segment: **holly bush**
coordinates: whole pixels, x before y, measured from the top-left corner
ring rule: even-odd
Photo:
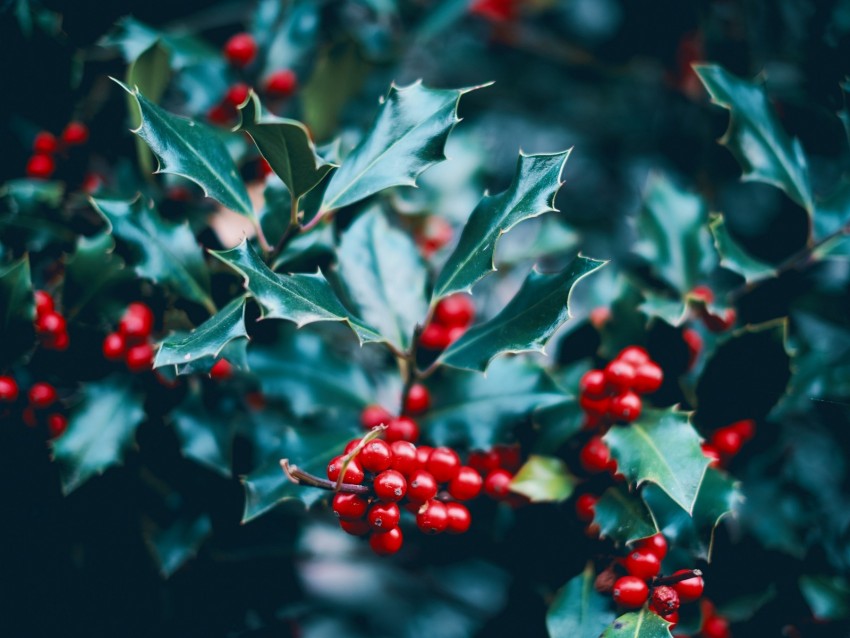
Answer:
[[[639,9],[628,3],[497,0],[284,2],[176,6],[112,2],[97,15],[75,6],[19,0],[2,8],[9,95],[3,127],[9,161],[0,195],[0,403],[4,500],[4,628],[8,635],[180,636],[529,636],[626,638],[849,635],[850,629],[848,446],[850,392],[848,114],[843,92],[850,30],[845,3],[665,3]]]

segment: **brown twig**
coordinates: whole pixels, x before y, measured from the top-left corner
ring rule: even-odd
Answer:
[[[703,575],[702,571],[698,569],[684,571],[686,572],[664,577],[655,577],[652,582],[652,587],[655,587],[667,585],[672,585],[692,578],[699,577]]]
[[[290,465],[288,459],[281,459],[280,464],[283,471],[289,480],[298,485],[305,485],[338,492],[361,494],[366,494],[370,492],[370,488],[367,486],[344,483],[338,484],[327,479],[320,478],[302,470],[294,465]]]

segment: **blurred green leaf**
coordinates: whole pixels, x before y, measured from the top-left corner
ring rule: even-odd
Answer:
[[[843,576],[805,575],[800,577],[799,584],[803,595],[812,612],[813,617],[819,622],[826,622],[846,619],[850,614],[850,584]]]
[[[611,608],[610,598],[600,593],[594,588],[596,576],[593,564],[589,563],[581,574],[568,581],[557,593],[547,612],[546,623],[550,638],[592,638],[598,636],[614,619],[615,615]]]
[[[203,402],[199,391],[193,390],[170,415],[184,456],[228,478],[231,474],[232,447],[235,428],[231,419],[232,415],[209,409]]]
[[[128,86],[137,89],[153,103],[159,102],[170,80],[171,74],[169,52],[158,39],[141,53],[128,67],[126,78]],[[154,170],[153,163],[150,150],[141,138],[137,137],[136,142],[137,154],[140,167],[145,174],[151,174]],[[131,125],[134,129],[142,125],[142,115],[139,103],[131,93],[127,98],[131,119]]]
[[[510,484],[510,491],[526,496],[533,502],[561,502],[570,497],[574,489],[575,479],[570,473],[565,463],[560,459],[556,457],[536,455],[531,455],[516,474]]]
[[[89,309],[94,302],[102,300],[111,302],[109,295],[114,292],[116,287],[123,285],[132,277],[132,271],[127,269],[123,259],[114,252],[115,244],[113,237],[105,232],[91,237],[82,236],[78,238],[75,252],[68,258],[65,267],[65,278],[62,297],[66,317],[74,317]],[[93,312],[84,314],[96,315],[96,307]]]
[[[26,256],[6,268],[0,270],[0,310],[2,314],[2,323],[0,323],[0,366],[5,368],[31,348],[34,343],[34,328],[35,310],[29,260]]]
[[[672,638],[669,629],[670,623],[646,607],[636,612],[631,612],[617,618],[604,632],[600,638]]]
[[[159,564],[161,576],[168,578],[188,561],[195,556],[205,540],[212,533],[212,521],[206,513],[195,516],[181,515],[177,520],[167,527],[158,529],[151,533],[149,543]]]

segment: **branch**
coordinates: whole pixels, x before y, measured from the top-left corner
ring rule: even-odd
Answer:
[[[693,569],[682,573],[664,577],[658,577],[654,578],[651,584],[652,587],[656,587],[666,585],[672,585],[696,577],[701,577],[703,574],[701,570],[697,569]]]
[[[302,470],[294,465],[290,465],[288,459],[281,459],[280,464],[283,471],[289,480],[298,485],[305,485],[338,492],[361,494],[367,494],[372,490],[367,486],[344,483],[338,484],[329,480],[315,476]]]

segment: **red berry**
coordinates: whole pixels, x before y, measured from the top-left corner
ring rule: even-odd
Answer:
[[[398,506],[394,503],[377,503],[370,508],[367,517],[368,522],[374,532],[387,532],[397,527],[400,520],[400,511]]]
[[[52,334],[58,334],[66,331],[66,323],[63,316],[55,312],[49,312],[38,317],[35,324],[37,332]]]
[[[386,532],[380,533],[374,533],[370,535],[369,542],[371,547],[374,552],[379,555],[390,555],[398,552],[402,545],[403,539],[400,528],[397,527]]]
[[[58,413],[48,414],[47,421],[48,430],[50,434],[50,438],[56,438],[63,434],[67,428],[68,422],[67,418],[62,414]]]
[[[332,507],[335,514],[338,518],[345,520],[354,520],[361,519],[366,513],[368,506],[368,500],[361,495],[350,493],[339,492],[335,494],[332,503]]]
[[[637,346],[629,346],[623,350],[617,355],[616,359],[630,364],[636,367],[651,361],[650,355],[648,353],[644,348]]]
[[[380,425],[388,424],[393,418],[391,414],[385,409],[378,405],[369,405],[364,408],[360,415],[360,422],[364,429],[369,430]]]
[[[672,632],[678,624],[679,620],[679,614],[678,610],[671,613],[666,619],[670,624],[668,630]],[[689,638],[681,634],[677,634],[672,638]]]
[[[364,474],[363,470],[356,459],[352,459],[347,466],[344,476],[343,483],[354,484],[361,484],[364,479]],[[328,479],[335,482],[339,479],[340,473],[342,469],[344,457],[340,455],[331,460],[327,467],[327,473]]]
[[[19,388],[15,379],[9,376],[0,376],[0,402],[6,402],[10,403],[17,400],[19,393]]]
[[[152,310],[144,303],[137,302],[129,304],[123,316],[119,325],[119,331],[131,340],[147,338],[152,332],[154,318]]]
[[[457,327],[468,327],[473,320],[475,315],[475,308],[470,296],[462,293],[458,293],[445,298],[440,301],[435,308],[434,317],[436,322],[448,328]]]
[[[412,443],[405,441],[396,441],[391,444],[392,456],[391,468],[399,472],[407,478],[415,471],[421,468],[417,458],[417,449]]]
[[[509,488],[510,484],[513,479],[513,475],[505,469],[497,469],[489,473],[484,480],[484,491],[490,497],[496,500],[504,500],[509,494]]]
[[[340,527],[347,533],[356,536],[361,536],[365,535],[371,531],[371,527],[366,520],[362,519],[351,521],[340,519]]]
[[[73,121],[68,123],[62,133],[62,138],[65,143],[69,145],[78,145],[83,144],[89,139],[89,131],[86,125],[77,121]]]
[[[607,415],[610,405],[610,397],[604,397],[596,399],[582,393],[579,397],[579,403],[581,408],[589,415],[596,417],[601,417]]]
[[[702,596],[704,588],[704,582],[701,576],[695,576],[686,580],[680,581],[673,586],[683,603],[689,603],[694,602]],[[690,570],[679,570],[673,574],[677,575],[688,572]]]
[[[640,416],[642,407],[642,402],[639,396],[633,392],[629,391],[614,397],[610,401],[608,415],[615,421],[633,422]]]
[[[499,460],[499,467],[513,473],[519,470],[521,463],[520,445],[497,445],[494,449]]]
[[[233,376],[233,365],[226,359],[222,358],[217,361],[210,370],[210,378],[217,381],[227,380]]]
[[[458,326],[448,328],[447,335],[448,344],[450,345],[462,337],[465,333],[467,329],[466,327]]]
[[[749,441],[755,436],[756,424],[753,419],[744,419],[733,423],[727,427],[737,432],[743,442]]]
[[[576,501],[575,506],[577,515],[580,520],[586,522],[591,522],[595,515],[595,506],[599,499],[596,495],[586,493],[579,496]]]
[[[717,333],[726,331],[733,327],[737,320],[737,311],[733,308],[728,308],[724,311],[722,316],[706,313],[702,315],[703,322],[707,329],[713,333]]]
[[[33,146],[33,150],[35,153],[48,154],[52,154],[56,152],[58,144],[56,137],[52,133],[45,131],[40,131],[34,139]]]
[[[37,317],[47,314],[54,311],[54,301],[51,295],[45,291],[41,290],[36,290],[34,293],[35,308]]]
[[[477,471],[470,467],[466,466],[462,466],[458,471],[456,475],[449,483],[448,490],[451,496],[460,501],[473,499],[479,495],[483,484],[483,479]]]
[[[235,66],[240,67],[244,67],[250,64],[255,58],[257,51],[257,44],[253,37],[248,33],[243,33],[234,34],[224,45],[224,54],[228,61]]]
[[[445,326],[432,322],[425,326],[420,335],[419,344],[423,347],[430,350],[443,350],[452,342],[449,337],[449,332]]]
[[[704,638],[731,638],[731,633],[729,627],[728,621],[724,618],[720,616],[713,616],[704,620],[701,630],[701,636]]]
[[[445,447],[438,447],[433,450],[429,456],[426,464],[425,469],[432,474],[438,483],[446,483],[450,481],[458,474],[460,467],[460,459],[457,453],[452,449]]]
[[[428,410],[431,401],[428,389],[422,384],[417,383],[412,385],[405,400],[404,411],[410,414],[419,414]]]
[[[742,443],[740,434],[734,429],[729,427],[725,427],[714,432],[711,441],[712,446],[717,450],[722,457],[730,457],[736,455],[740,450]]]
[[[472,14],[494,22],[502,22],[513,21],[517,16],[516,0],[474,0],[469,7],[469,12]]]
[[[381,472],[391,467],[393,457],[393,453],[389,443],[378,438],[367,443],[359,453],[357,459],[364,470],[371,472]]]
[[[410,476],[407,495],[412,502],[423,503],[435,497],[438,490],[437,482],[431,474],[424,470],[416,470]]]
[[[419,469],[425,469],[429,457],[434,448],[426,445],[420,445],[417,449],[417,461]]]
[[[636,548],[643,551],[649,552],[655,555],[659,560],[663,560],[667,553],[668,549],[668,544],[665,537],[661,532],[641,540],[637,543]]]
[[[248,98],[251,88],[249,85],[242,82],[231,85],[225,95],[225,101],[235,107],[237,107],[244,103]]]
[[[125,354],[125,363],[129,371],[136,373],[144,372],[152,369],[154,355],[152,346],[147,343],[143,343],[128,348]]]
[[[52,335],[50,339],[44,343],[45,347],[60,351],[66,350],[69,345],[69,335],[67,331],[63,331],[59,333]]]
[[[605,307],[597,307],[590,311],[589,318],[590,322],[596,330],[601,330],[606,323],[611,319],[611,312],[609,308]]]
[[[344,455],[350,454],[360,443],[362,439],[357,438],[352,440],[347,443],[344,449]],[[359,463],[359,458],[358,461]]]
[[[702,443],[701,448],[704,456],[709,459],[709,467],[717,468],[721,467],[721,458],[720,454],[716,448],[711,445],[707,443]]]
[[[53,159],[50,155],[42,154],[34,154],[28,161],[26,168],[26,172],[29,177],[39,179],[46,179],[50,177],[55,170],[55,163]]]
[[[657,586],[652,592],[650,603],[650,609],[661,617],[667,618],[678,610],[680,603],[679,595],[674,588],[667,586]]]
[[[610,451],[606,443],[598,436],[594,436],[587,442],[581,450],[579,457],[581,464],[585,470],[591,473],[598,473],[609,469],[612,462]]]
[[[405,495],[407,491],[407,482],[403,475],[399,472],[394,470],[385,470],[376,476],[374,480],[373,487],[375,493],[381,500],[394,502],[402,499]]]
[[[431,256],[444,246],[450,242],[453,236],[453,229],[450,223],[440,216],[434,215],[429,215],[424,226],[417,238],[417,243],[420,247],[426,258]]]
[[[499,458],[498,454],[495,450],[485,451],[476,450],[471,452],[468,459],[468,465],[476,470],[483,476],[487,475],[491,471],[499,468]]]
[[[392,442],[402,440],[414,443],[419,439],[419,425],[412,419],[405,416],[401,416],[392,419],[387,425],[387,429],[384,434],[387,441]]]
[[[419,511],[416,518],[417,525],[425,534],[436,534],[446,530],[448,523],[448,515],[446,506],[442,502],[432,499],[427,502]]]
[[[629,574],[645,580],[653,579],[660,572],[661,562],[657,555],[648,550],[638,549],[629,554],[624,561],[624,565]]]
[[[634,382],[636,374],[634,366],[622,360],[616,359],[608,364],[604,370],[605,377],[607,382],[615,391],[622,392],[630,390]]]
[[[459,503],[453,502],[449,502],[445,504],[447,519],[447,524],[446,531],[453,534],[465,533],[469,528],[471,524],[471,515],[467,507]]]
[[[618,579],[614,584],[612,591],[613,598],[616,603],[624,607],[631,608],[637,608],[642,606],[646,601],[649,595],[649,590],[647,584],[639,578],[632,576],[625,576]]]
[[[682,337],[685,342],[688,349],[689,356],[688,369],[692,368],[703,348],[703,340],[699,332],[691,328],[683,330]]]
[[[581,394],[591,399],[600,399],[606,397],[608,386],[605,373],[601,370],[593,369],[585,373],[582,377],[579,383],[579,390]]]
[[[265,84],[265,90],[271,97],[287,97],[293,94],[297,87],[297,77],[293,71],[289,69],[282,69],[274,72],[267,77]]]
[[[104,357],[108,360],[115,361],[122,359],[125,351],[125,345],[126,347],[124,337],[118,332],[107,334],[103,342],[102,349]]]
[[[228,125],[235,117],[236,113],[234,107],[228,103],[222,103],[213,106],[207,113],[207,116],[210,121],[216,124],[223,125]]]
[[[705,285],[699,285],[692,289],[690,296],[697,300],[707,304],[713,303],[715,299],[714,293],[711,288]]]
[[[54,403],[57,399],[57,393],[54,387],[47,383],[40,382],[34,384],[30,389],[28,393],[29,402],[34,409],[45,409]]]
[[[658,365],[650,361],[637,366],[635,372],[635,379],[632,386],[634,391],[641,394],[650,394],[656,392],[661,386],[663,382],[663,372]]]

